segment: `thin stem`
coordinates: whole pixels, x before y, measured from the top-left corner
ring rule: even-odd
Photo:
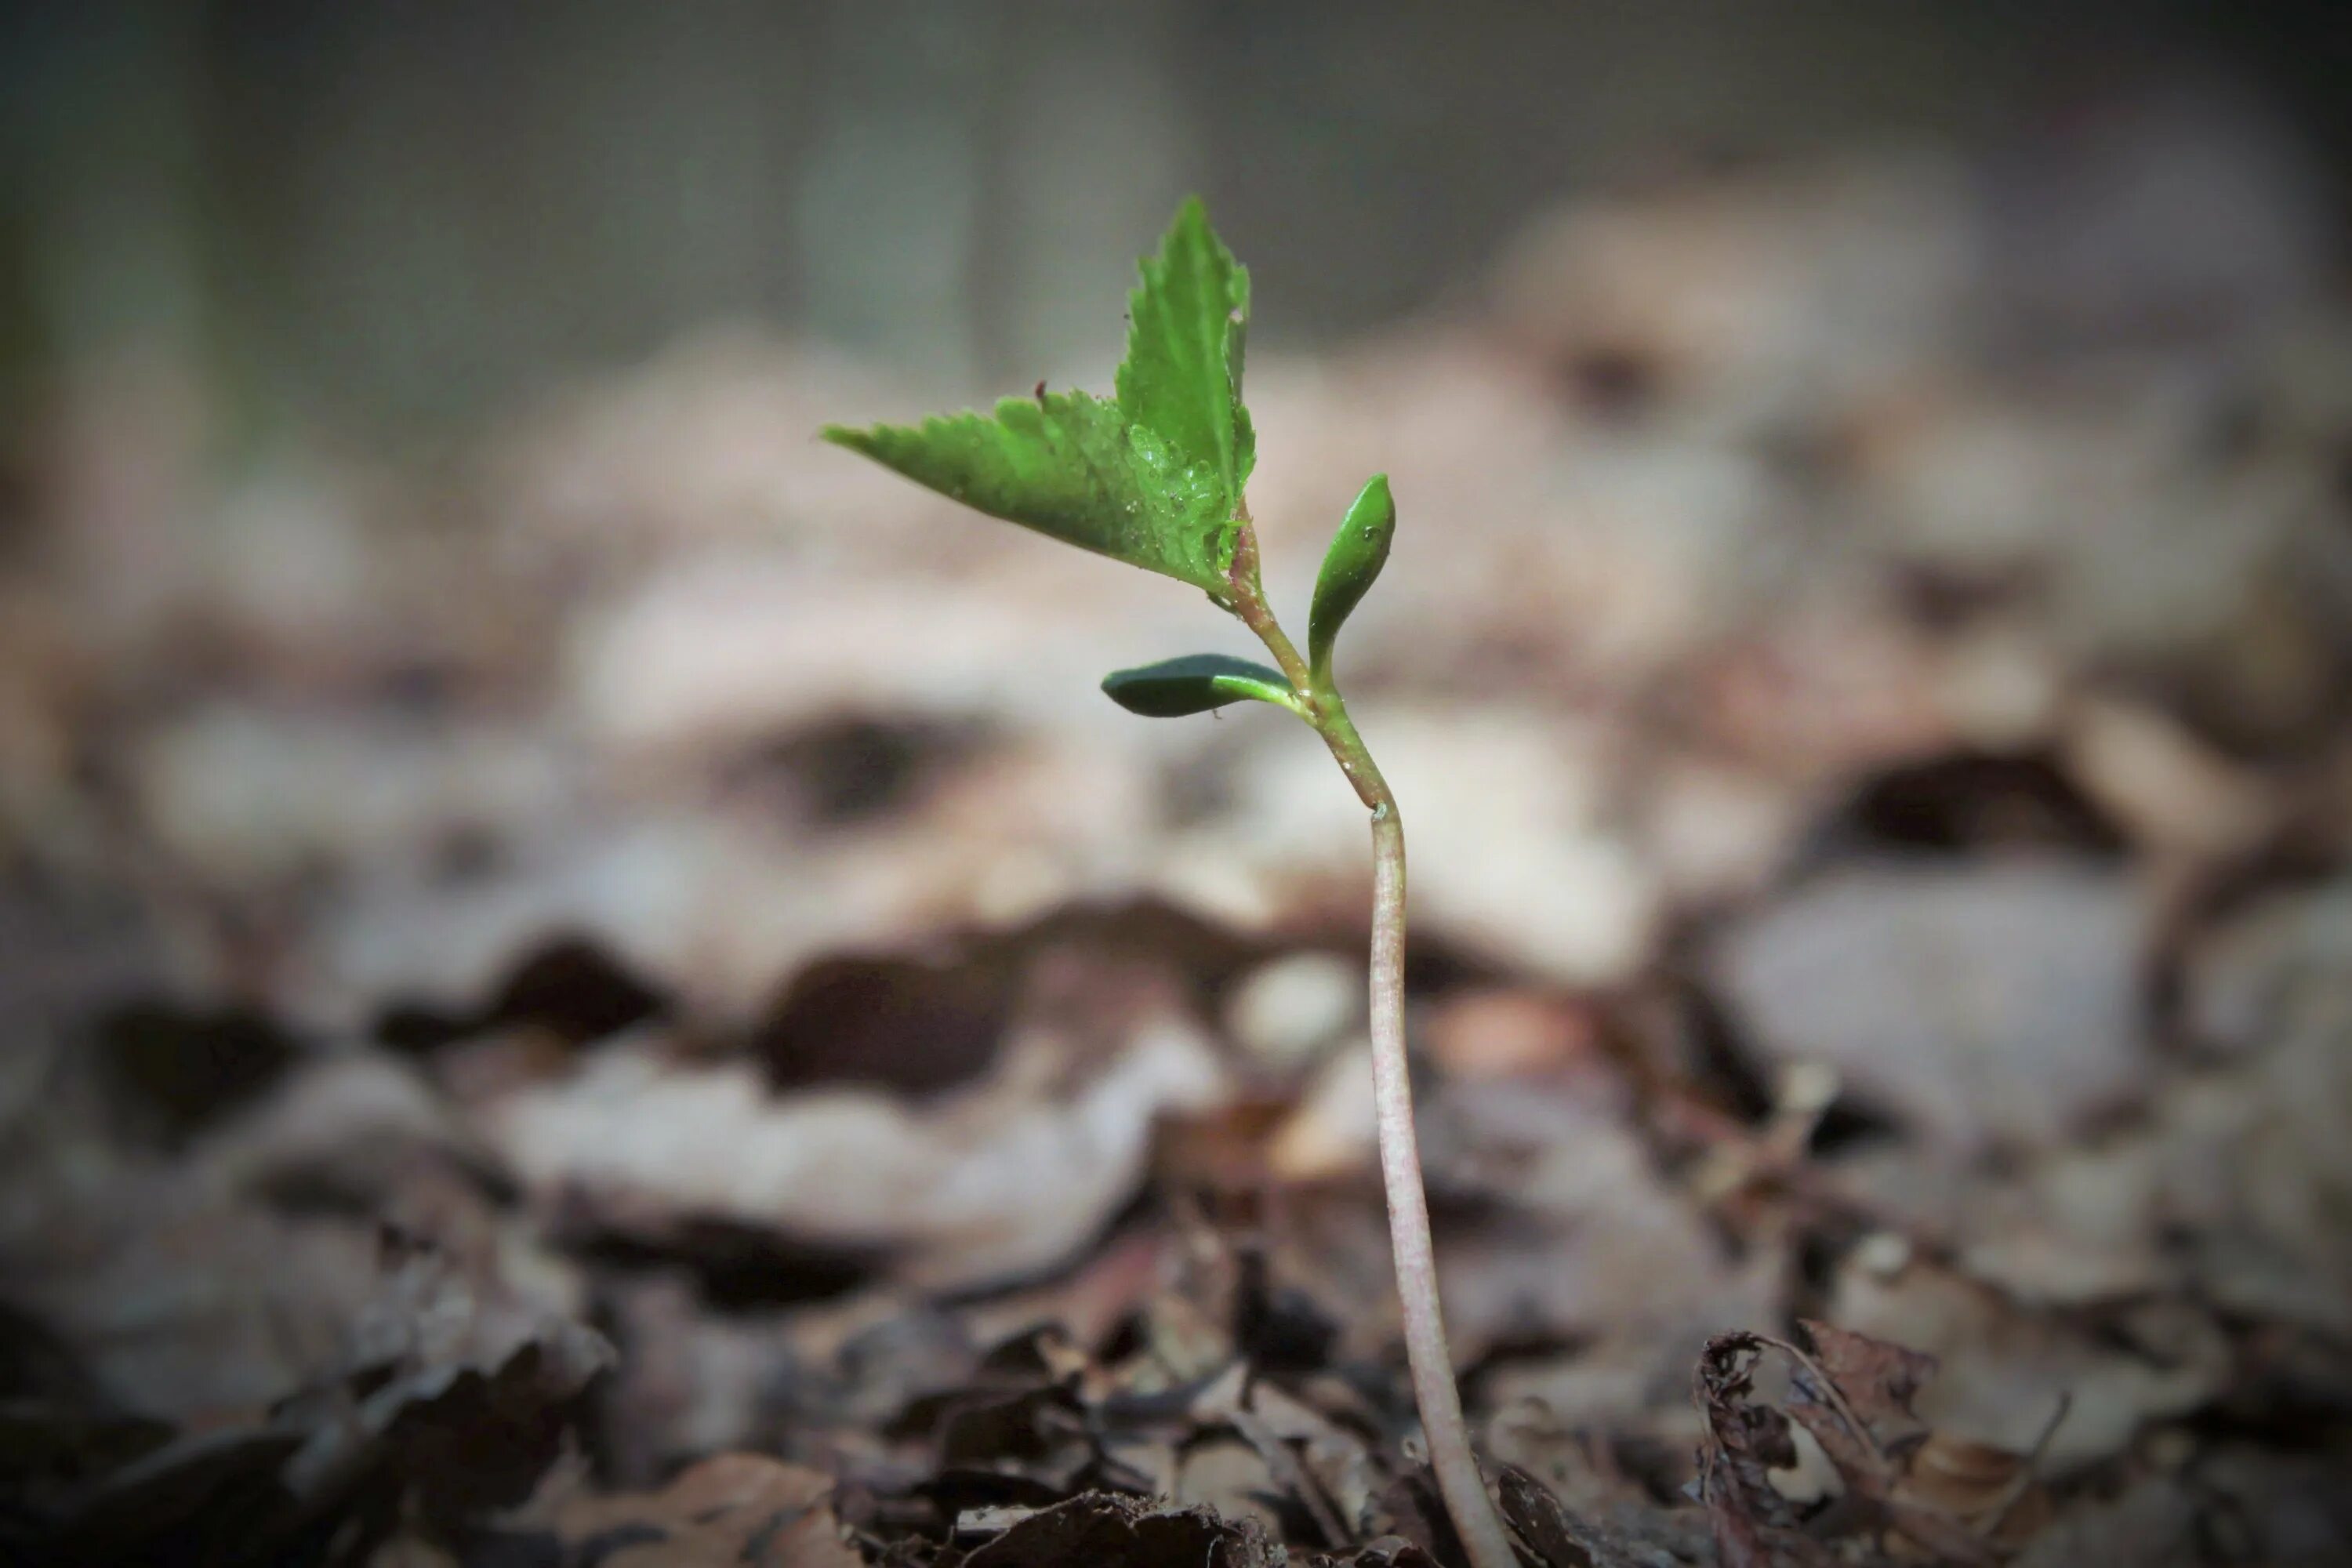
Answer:
[[[1232,610],[1270,650],[1284,674],[1302,700],[1312,702],[1314,683],[1307,664],[1275,617],[1263,595],[1258,545],[1244,500],[1237,507],[1238,529],[1234,554],[1228,572]]]
[[[1461,1405],[1444,1323],[1431,1226],[1415,1128],[1404,1027],[1405,846],[1402,819],[1392,795],[1329,679],[1315,680],[1264,600],[1255,539],[1244,510],[1231,575],[1234,613],[1261,638],[1295,688],[1307,721],[1320,733],[1371,816],[1374,890],[1370,973],[1370,1017],[1379,1146],[1410,1373],[1439,1491],[1474,1568],[1517,1568],[1518,1560],[1478,1470]]]
[[[1415,1126],[1405,1037],[1403,973],[1406,881],[1405,839],[1396,804],[1335,693],[1323,734],[1371,809],[1374,889],[1370,973],[1370,1017],[1379,1143],[1409,1365],[1435,1478],[1448,1511],[1475,1568],[1515,1568],[1517,1560],[1487,1493],[1472,1449],[1444,1330],[1432,1233]]]

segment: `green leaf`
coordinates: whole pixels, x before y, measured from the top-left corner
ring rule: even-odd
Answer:
[[[1076,392],[1003,399],[990,416],[972,413],[927,418],[919,426],[826,427],[823,436],[974,509],[1198,586],[1223,603],[1238,527],[1235,516],[1255,455],[1254,433],[1240,395],[1248,299],[1247,275],[1217,240],[1196,197],[1181,208],[1156,257],[1145,258],[1133,296],[1128,356],[1118,371],[1115,402]]]
[[[1349,510],[1328,548],[1317,582],[1309,616],[1308,648],[1311,671],[1319,682],[1328,677],[1333,648],[1341,626],[1378,578],[1389,556],[1397,517],[1386,474],[1377,474],[1369,480]]]
[[[1230,500],[1205,468],[1179,461],[1161,437],[1122,418],[1117,406],[1082,392],[1002,400],[992,417],[971,413],[927,418],[919,426],[824,427],[824,438],[873,458],[905,477],[982,511],[1223,595],[1233,548]]]
[[[1297,701],[1281,672],[1264,665],[1220,654],[1199,654],[1170,659],[1144,667],[1115,672],[1102,681],[1102,689],[1123,708],[1146,717],[1182,717],[1251,700],[1271,702],[1297,711]]]
[[[1181,205],[1156,257],[1140,263],[1141,282],[1130,298],[1128,353],[1117,374],[1117,401],[1130,420],[1160,434],[1187,461],[1212,468],[1228,498],[1238,500],[1255,461],[1254,430],[1241,395],[1249,297],[1248,275],[1214,236],[1198,196]]]

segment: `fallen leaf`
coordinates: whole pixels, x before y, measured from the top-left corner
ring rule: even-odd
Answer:
[[[1001,1280],[1062,1261],[1104,1226],[1144,1174],[1154,1119],[1165,1110],[1208,1108],[1225,1093],[1225,1072],[1198,1027],[1179,1014],[1141,1018],[1088,1077],[1064,1094],[1048,1088],[1069,1057],[1055,1037],[1035,1034],[1008,1041],[990,1079],[924,1107],[880,1092],[839,1087],[778,1099],[751,1063],[694,1065],[667,1061],[638,1046],[614,1044],[590,1055],[572,1080],[521,1091],[477,1113],[483,1134],[544,1202],[583,1204],[604,1228],[657,1240],[688,1220],[713,1217],[793,1240],[893,1253],[902,1278],[933,1286]]]
[[[1730,1333],[1711,1340],[1695,1372],[1695,1391],[1706,1423],[1707,1437],[1700,1462],[1698,1492],[1710,1515],[1717,1554],[1725,1568],[1811,1568],[1830,1561],[1820,1546],[1799,1533],[1800,1516],[1770,1481],[1771,1471],[1793,1468],[1799,1458],[1788,1416],[1753,1399],[1755,1367],[1771,1342],[1754,1334]]]
[[[1894,1114],[1917,1134],[1972,1153],[1994,1140],[2033,1148],[2063,1143],[2092,1119],[2136,1100],[2147,1075],[2137,1005],[2145,911],[2128,879],[2097,868],[2032,860],[1979,866],[1883,865],[1842,869],[1769,905],[1728,932],[1713,955],[1727,996],[1773,1062],[1827,1061],[1861,1100]]]
[[[553,1524],[567,1549],[614,1568],[658,1568],[665,1563],[715,1568],[860,1568],[866,1558],[846,1541],[828,1502],[835,1484],[826,1475],[756,1454],[719,1454],[690,1467],[658,1492],[581,1498],[558,1510]]]
[[[1655,1542],[1644,1542],[1618,1529],[1580,1517],[1551,1491],[1523,1470],[1507,1467],[1500,1479],[1499,1493],[1505,1519],[1526,1542],[1533,1547],[1545,1568],[1658,1568],[1658,1564],[1689,1560],[1685,1554]]]
[[[1097,1568],[1115,1563],[1125,1568],[1273,1568],[1278,1558],[1255,1522],[1223,1519],[1202,1508],[1154,1509],[1133,1500],[1104,1494],[1085,1494],[1027,1517],[965,1557],[962,1568]]]
[[[2191,1304],[2151,1305],[2108,1314],[2105,1333],[2064,1314],[2027,1310],[1927,1258],[1912,1258],[1892,1272],[1875,1272],[1850,1258],[1840,1268],[1827,1316],[1852,1331],[1916,1347],[1937,1358],[1941,1374],[1919,1397],[1919,1414],[1943,1434],[2022,1453],[2032,1450],[2062,1398],[2072,1401],[2069,1413],[2045,1451],[2048,1470],[2060,1476],[2122,1450],[2147,1422],[2195,1410],[2211,1397],[2227,1378],[2231,1353],[2210,1317]]]
[[[1876,1489],[1907,1469],[1913,1455],[1929,1434],[1911,1405],[1937,1372],[1935,1357],[1809,1320],[1800,1320],[1813,1345],[1813,1365],[1799,1363],[1792,1373],[1791,1414],[1811,1431],[1851,1485],[1874,1475],[1882,1479]]]

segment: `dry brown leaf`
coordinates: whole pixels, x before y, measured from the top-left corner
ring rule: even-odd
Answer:
[[[965,1557],[962,1568],[1099,1568],[1114,1563],[1125,1568],[1273,1568],[1277,1557],[1255,1521],[1228,1520],[1201,1508],[1154,1509],[1133,1500],[1097,1493],[1083,1495],[1027,1517]]]
[[[554,1528],[572,1552],[596,1552],[598,1561],[614,1568],[656,1568],[672,1563],[697,1568],[860,1568],[866,1559],[845,1541],[828,1501],[835,1484],[829,1476],[757,1454],[716,1455],[688,1468],[660,1492],[578,1499],[557,1510]]]
[[[2052,1432],[2047,1426],[2031,1456],[1953,1440],[1927,1430],[1911,1406],[1936,1370],[1934,1357],[1820,1323],[1807,1322],[1815,1354],[1763,1335],[1722,1335],[1700,1363],[1699,1384],[1710,1430],[1702,1465],[1702,1492],[1715,1524],[1718,1549],[1730,1562],[1797,1564],[1827,1560],[1835,1542],[1957,1568],[1990,1568],[2046,1517],[2046,1499],[2033,1493],[2032,1466]],[[1843,1494],[1801,1522],[1791,1508],[1792,1489],[1775,1478],[1797,1468],[1801,1455],[1789,1439],[1790,1415],[1818,1444],[1836,1471]],[[1753,1377],[1757,1360],[1766,1349],[1779,1351],[1790,1363],[1787,1414],[1758,1399]]]
[[[2032,1449],[2062,1398],[2072,1405],[2046,1451],[2049,1469],[2059,1476],[2122,1450],[2145,1423],[2196,1409],[2210,1398],[2228,1375],[2231,1352],[2209,1314],[2190,1305],[2157,1303],[2107,1316],[2105,1334],[2067,1316],[2026,1309],[1931,1260],[1915,1256],[1883,1272],[1853,1257],[1840,1268],[1828,1315],[1851,1331],[1916,1347],[1937,1357],[1942,1373],[1919,1399],[1920,1414],[1941,1433],[2022,1453]]]
[[[1990,1140],[2038,1147],[2064,1142],[2092,1118],[2129,1103],[2140,1093],[2147,1068],[2137,1007],[2145,909],[2127,877],[2063,862],[2015,861],[1957,867],[1891,865],[1840,870],[1781,900],[1735,929],[1716,952],[1716,967],[1727,997],[1776,1063],[1825,1060],[1863,1100],[1895,1114],[1909,1131],[1962,1151],[1980,1150]]]
[[[1009,1040],[990,1079],[929,1107],[911,1106],[888,1094],[845,1087],[774,1098],[751,1063],[698,1066],[669,1062],[637,1046],[614,1045],[593,1055],[571,1081],[524,1091],[478,1113],[484,1134],[545,1202],[585,1203],[605,1227],[657,1239],[685,1220],[719,1219],[806,1242],[891,1252],[904,1279],[934,1286],[997,1280],[1060,1262],[1101,1228],[1143,1177],[1155,1118],[1167,1110],[1208,1108],[1226,1092],[1224,1069],[1196,1026],[1167,1013],[1145,1018],[1083,1082],[1059,1092],[1054,1080],[1069,1070],[1066,1047],[1047,1036]]]
[[[1907,1469],[1910,1458],[1927,1437],[1929,1429],[1912,1408],[1912,1401],[1936,1374],[1935,1357],[1810,1320],[1800,1320],[1813,1346],[1813,1365],[1800,1364],[1792,1375],[1791,1414],[1812,1433],[1851,1484],[1870,1474],[1887,1479]],[[1826,1377],[1826,1384],[1813,1375],[1816,1365]]]
[[[1811,1568],[1829,1562],[1821,1546],[1799,1533],[1800,1516],[1771,1482],[1770,1472],[1793,1468],[1799,1458],[1790,1422],[1780,1411],[1755,1402],[1754,1376],[1758,1362],[1773,1342],[1754,1334],[1730,1333],[1711,1340],[1696,1370],[1694,1391],[1706,1422],[1707,1436],[1700,1464],[1699,1498],[1709,1511],[1717,1551],[1724,1568]]]
[[[1648,1532],[1650,1539],[1612,1525],[1580,1517],[1555,1494],[1522,1469],[1505,1468],[1498,1487],[1504,1515],[1521,1538],[1534,1548],[1545,1568],[1657,1568],[1661,1564],[1691,1559],[1691,1542],[1662,1529]]]

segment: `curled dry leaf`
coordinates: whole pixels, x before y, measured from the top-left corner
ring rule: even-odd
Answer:
[[[1700,1363],[1697,1385],[1708,1433],[1701,1461],[1701,1492],[1713,1521],[1718,1552],[1725,1563],[1790,1568],[1845,1560],[1838,1542],[1962,1568],[1991,1568],[2021,1534],[2042,1521],[2044,1501],[2033,1489],[2032,1458],[1953,1439],[1930,1431],[1911,1406],[1937,1369],[1933,1356],[1809,1321],[1815,1353],[1763,1335],[1719,1335]],[[1797,1468],[1790,1417],[1811,1436],[1836,1470],[1843,1495],[1808,1517],[1774,1476]],[[1759,1398],[1754,1373],[1767,1350],[1780,1352],[1790,1364],[1786,1412]]]
[[[1797,1510],[1771,1483],[1770,1472],[1793,1468],[1799,1458],[1790,1424],[1783,1413],[1755,1402],[1754,1373],[1766,1349],[1777,1342],[1748,1332],[1717,1336],[1705,1350],[1695,1374],[1695,1393],[1706,1424],[1706,1438],[1701,1452],[1698,1484],[1699,1499],[1708,1510],[1717,1556],[1724,1568],[1813,1568],[1829,1561],[1820,1545],[1799,1533],[1801,1521]]]
[[[1844,1476],[1906,1463],[1927,1436],[1927,1427],[1912,1408],[1913,1399],[1934,1375],[1937,1363],[1933,1356],[1806,1320],[1802,1324],[1813,1344],[1814,1361],[1794,1368],[1791,1413],[1819,1441]]]

